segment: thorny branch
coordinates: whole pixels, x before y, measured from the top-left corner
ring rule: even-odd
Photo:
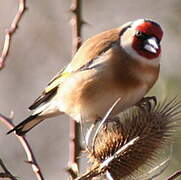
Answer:
[[[28,161],[27,162],[31,164],[33,171],[36,176],[38,180],[44,180],[42,173],[38,164],[36,160],[32,150],[27,140],[24,136],[20,136],[16,135],[16,136],[20,142],[24,149],[26,153]],[[1,114],[0,115],[0,121],[3,123],[10,129],[14,128],[14,126],[10,119],[6,117]]]
[[[12,180],[17,180],[17,178],[11,174],[4,164],[2,160],[0,158],[0,165],[4,172],[0,172],[0,178],[8,178]]]
[[[82,21],[83,23],[82,18],[82,13],[81,15],[82,9],[82,0],[72,0],[71,7],[70,6],[70,11],[73,13],[71,19],[70,24],[71,22],[72,30],[72,55],[74,55],[81,45],[81,33]]]
[[[13,35],[16,31],[18,27],[18,25],[26,9],[26,0],[19,0],[19,7],[18,11],[15,16],[11,24],[9,29],[6,29],[5,33],[5,37],[3,49],[0,57],[0,69],[4,69],[2,68],[4,67],[7,56],[8,56],[11,43],[11,40]]]
[[[69,153],[69,164],[68,171],[70,175],[74,178],[77,176],[78,171],[79,161],[77,157],[80,155],[80,151],[81,151],[79,139],[80,139],[80,131],[79,124],[75,121],[71,119],[70,120],[70,134]],[[74,55],[80,46],[81,44],[81,27],[82,23],[81,16],[81,10],[82,0],[72,0],[70,10],[72,13],[72,15],[70,23],[72,27],[72,55]]]

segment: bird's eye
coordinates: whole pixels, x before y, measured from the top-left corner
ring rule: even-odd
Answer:
[[[142,32],[138,30],[139,31],[136,31],[135,35],[136,37],[140,37],[144,36],[144,32],[143,34]]]

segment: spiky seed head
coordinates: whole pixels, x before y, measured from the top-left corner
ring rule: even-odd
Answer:
[[[109,123],[108,125],[103,127],[97,136],[94,145],[94,149],[89,153],[89,158],[92,163],[92,168],[99,166],[101,167],[104,162],[110,157],[114,157],[113,160],[108,163],[106,172],[110,174],[113,179],[132,179],[140,173],[142,165],[149,165],[153,160],[157,159],[157,154],[166,144],[171,143],[171,138],[173,134],[173,130],[176,126],[175,123],[181,119],[181,102],[175,98],[153,106],[148,110],[146,106],[144,110],[137,108],[131,111],[123,114],[120,119]],[[122,147],[135,138],[139,138],[131,145],[130,145],[123,151],[119,155],[115,155]]]

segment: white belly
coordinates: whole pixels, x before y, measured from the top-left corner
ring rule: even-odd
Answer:
[[[92,83],[91,81],[94,81],[95,72],[94,71],[88,75],[91,77],[89,78],[86,73],[86,76],[84,76],[84,72],[77,74],[71,78],[68,79],[59,90],[60,94],[57,100],[58,106],[60,111],[66,113],[78,122],[83,121],[94,121],[100,117],[103,117],[109,109],[118,98],[121,98],[120,102],[116,106],[112,113],[112,117],[124,110],[132,106],[140,100],[144,96],[147,91],[146,87],[143,86],[135,89],[130,90],[129,92],[123,89],[112,89],[109,85],[108,81],[106,86],[104,81],[100,81],[97,85],[97,82]],[[96,79],[100,78],[96,74]],[[87,88],[87,84],[90,84]]]

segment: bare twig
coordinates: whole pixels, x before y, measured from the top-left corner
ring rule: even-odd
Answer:
[[[24,149],[26,153],[28,161],[27,162],[31,164],[33,171],[36,176],[38,180],[44,180],[44,179],[39,166],[36,160],[32,150],[27,140],[24,136],[20,136],[16,135],[16,136],[20,142]],[[2,121],[9,129],[13,129],[14,127],[14,126],[10,119],[6,117],[1,114],[0,115],[0,121]]]
[[[176,171],[172,176],[171,174],[170,178],[169,176],[167,180],[173,180],[180,176],[181,176],[181,170]]]
[[[0,174],[0,178],[8,178],[12,180],[17,180],[17,178],[10,173],[10,172],[6,167],[1,159],[0,160],[0,165],[4,171],[5,172],[1,172]]]
[[[81,18],[81,10],[82,0],[72,0],[70,10],[72,13],[71,21],[70,21],[72,28],[72,55],[74,55],[80,46],[81,44],[81,27],[82,23]],[[80,139],[80,129],[79,125],[75,121],[71,119],[70,124],[70,135],[69,154],[69,172],[74,171],[78,171],[78,169],[79,163],[77,158],[80,154],[80,149],[81,151],[79,139]],[[77,174],[77,172],[74,173]]]
[[[82,22],[81,12],[82,0],[72,0],[72,1],[71,5],[70,10],[73,14],[71,18],[71,21],[70,21],[72,28],[72,55],[74,55],[79,48],[81,44],[81,28],[82,24],[83,20]]]
[[[11,24],[9,29],[6,29],[5,34],[4,46],[2,52],[1,56],[0,57],[0,69],[2,69],[4,67],[5,63],[5,61],[9,53],[10,46],[11,44],[11,40],[13,35],[16,31],[18,27],[18,25],[26,9],[26,0],[19,0],[19,7],[18,11],[15,16]]]
[[[6,29],[5,36],[4,44],[1,56],[0,57],[0,69],[2,69],[4,67],[7,56],[8,56],[11,43],[11,40],[13,35],[16,31],[18,27],[20,21],[26,9],[26,0],[19,0],[19,7],[17,12],[11,24],[9,29]],[[16,136],[22,145],[26,153],[28,159],[28,163],[30,163],[35,174],[38,180],[42,180],[44,179],[42,174],[40,168],[37,163],[31,148],[28,142],[25,137],[17,136],[16,134]],[[14,128],[14,126],[10,119],[0,114],[0,120],[10,129]],[[2,169],[3,168],[5,172],[8,172],[8,170],[4,168],[3,167],[1,162]],[[13,175],[11,178],[12,179],[13,179]],[[14,176],[14,180],[16,179]],[[1,174],[2,176],[4,175],[2,174]],[[5,173],[7,174],[9,173]],[[8,177],[10,178],[10,176]]]

